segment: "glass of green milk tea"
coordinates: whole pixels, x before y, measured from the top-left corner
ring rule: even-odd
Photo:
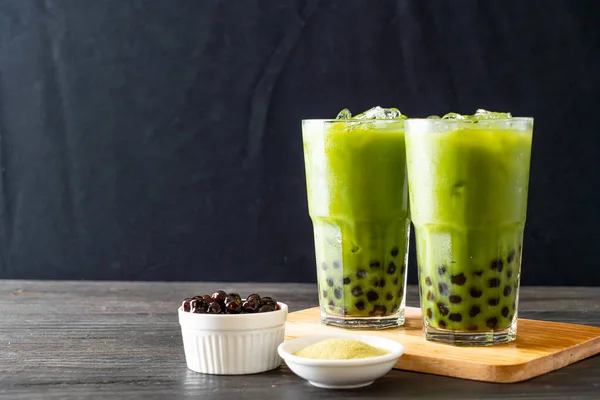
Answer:
[[[514,118],[508,113],[499,113],[479,110],[473,115],[467,116],[451,113],[441,118],[409,119],[405,121],[411,219],[415,229],[421,308],[425,335],[428,340],[463,346],[484,346],[513,341],[516,337],[523,234],[526,217],[533,129],[533,118]]]
[[[313,223],[318,293],[322,323],[347,328],[380,329],[398,326],[404,324],[406,273],[410,228],[404,125],[405,117],[399,110],[376,107],[354,116],[346,108],[334,119],[308,119],[302,121],[302,129],[309,215]]]

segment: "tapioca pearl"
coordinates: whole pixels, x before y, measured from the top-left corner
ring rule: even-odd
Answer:
[[[388,274],[393,275],[395,273],[397,268],[394,262],[392,261],[391,261],[388,266],[387,271]]]
[[[446,273],[447,269],[448,268],[444,265],[438,267],[438,273],[441,277],[442,276]]]
[[[496,288],[500,286],[501,284],[501,280],[498,278],[490,278],[487,283],[489,288]]]
[[[339,269],[341,267],[341,263],[338,261],[334,261],[333,264],[334,269]]]
[[[380,268],[381,266],[380,262],[375,260],[371,260],[369,264],[370,268],[375,269]]]
[[[478,330],[478,326],[473,324],[471,326],[470,324],[467,328],[468,331],[476,331]]]
[[[499,259],[495,259],[497,260],[492,260],[490,263],[490,269],[494,271],[501,272],[502,272],[504,265],[503,266],[503,261]]]
[[[360,279],[365,278],[367,275],[367,271],[363,269],[357,271],[356,276]]]
[[[435,299],[434,294],[430,291],[429,291],[427,296],[427,300],[432,301],[436,300]]]
[[[500,301],[500,299],[499,297],[495,297],[493,298],[489,298],[488,301],[488,305],[492,306],[496,306],[499,305]]]
[[[397,257],[399,253],[399,248],[396,246],[395,246],[391,249],[390,253],[392,257]]]
[[[469,312],[469,316],[472,318],[476,317],[481,311],[480,307],[477,305],[473,305],[475,306],[472,306]]]
[[[450,294],[449,299],[450,303],[454,304],[458,304],[462,302],[462,297],[458,295],[453,295],[455,294],[451,295]]]
[[[322,296],[323,298],[327,298],[328,294],[327,290],[323,290],[322,292]]]
[[[396,303],[394,303],[391,308],[391,312],[394,313],[398,311],[399,307]]]
[[[459,274],[451,276],[451,283],[457,285],[461,286],[465,284],[467,280],[466,275],[465,277],[464,273],[459,273]]]
[[[486,326],[491,329],[495,329],[494,330],[498,328],[498,319],[495,317],[493,317],[486,320]]]
[[[470,293],[471,297],[475,298],[479,298],[482,296],[483,292],[479,289],[475,287],[471,287],[473,288],[470,288]]]
[[[512,277],[513,273],[512,269],[507,269],[506,274],[507,277],[510,278]]]
[[[326,262],[322,262],[321,264],[321,268],[323,271],[327,271],[328,269],[327,263]]]
[[[394,285],[397,285],[399,281],[398,277],[395,277],[392,282]]]
[[[475,271],[474,274],[479,277],[481,277],[483,275],[483,271],[481,270],[477,270],[479,271]]]
[[[394,298],[393,294],[388,292],[386,295],[386,300],[388,301],[392,301]]]
[[[516,255],[516,253],[514,249],[510,249],[507,254],[507,261],[508,263],[512,263]]]
[[[370,302],[374,302],[378,300],[379,299],[379,295],[374,291],[369,291],[367,294],[367,300]]]
[[[386,283],[385,279],[383,278],[375,278],[372,283],[374,287],[378,288],[382,288],[385,287]]]
[[[405,274],[406,270],[406,266],[407,265],[403,264],[400,269],[400,274],[403,275]]]
[[[445,321],[443,320],[439,320],[438,322],[438,326],[443,329],[447,327],[447,325]]]
[[[387,313],[387,307],[384,305],[375,305],[372,311],[373,315],[386,315]]]
[[[366,305],[364,301],[362,300],[360,300],[354,304],[355,308],[359,310],[359,311],[363,311],[366,307]]]
[[[505,306],[505,307],[502,308],[501,313],[503,317],[507,318],[510,312],[509,308]]]
[[[335,288],[334,291],[334,297],[339,300],[342,298],[342,293],[341,289],[337,288]]]
[[[333,287],[334,283],[333,279],[331,278],[327,278],[327,284],[329,287]]]
[[[451,321],[456,322],[461,322],[462,320],[462,315],[459,313],[452,313],[448,315],[448,317]]]
[[[510,285],[506,285],[503,290],[503,295],[506,297],[510,296],[510,295],[512,292],[512,287]]]
[[[438,310],[439,311],[441,315],[445,316],[449,314],[449,310],[447,306],[444,303],[440,302],[436,304],[438,305],[437,306]]]
[[[349,277],[344,277],[343,282],[344,285],[349,285],[351,282],[351,278]]]
[[[397,296],[400,298],[402,298],[404,295],[404,285],[401,285],[398,290],[397,292]]]
[[[328,304],[328,306],[330,310],[334,310],[335,308],[335,304],[331,299]]]
[[[356,297],[363,295],[363,291],[361,287],[362,286],[356,286],[351,289],[351,294]]]
[[[427,318],[431,320],[433,317],[433,312],[431,308],[428,308],[426,311]]]
[[[440,295],[444,295],[448,294],[449,290],[449,288],[447,284],[443,282],[442,282],[438,284],[438,288]]]
[[[432,281],[430,277],[429,276],[425,278],[425,282],[427,286],[432,286]]]

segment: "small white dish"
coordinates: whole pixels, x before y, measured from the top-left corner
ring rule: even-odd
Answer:
[[[178,311],[187,366],[190,370],[201,373],[219,375],[239,375],[260,373],[280,367],[281,361],[277,351],[278,346],[284,341],[285,327],[288,311],[287,304],[277,302],[281,309],[271,312],[248,314],[196,314],[184,311],[181,306]]]
[[[331,389],[352,389],[370,385],[377,379],[387,374],[393,367],[404,352],[404,346],[396,341],[374,336],[345,334],[334,335],[314,335],[295,339],[284,342],[278,346],[278,353],[292,371],[300,377],[305,379],[312,385],[320,388]],[[358,359],[342,360],[331,360],[311,359],[292,355],[296,352],[312,344],[331,338],[346,338],[360,340],[369,345],[388,350],[388,354],[381,356]]]

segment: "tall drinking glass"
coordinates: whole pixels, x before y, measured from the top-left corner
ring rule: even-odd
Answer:
[[[467,346],[491,345],[515,340],[516,336],[523,235],[526,218],[533,122],[533,118],[513,118],[508,114],[495,113],[479,110],[474,116],[466,117],[451,113],[442,119],[407,119],[406,124],[406,145],[412,221],[415,228],[421,305],[425,335],[428,340]]]
[[[363,328],[376,329],[402,325],[404,321],[406,270],[410,226],[403,119],[333,119],[329,120],[302,120],[302,127],[309,213],[313,224],[318,288],[322,323],[346,328]]]

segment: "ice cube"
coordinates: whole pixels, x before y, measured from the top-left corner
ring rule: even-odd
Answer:
[[[379,106],[376,106],[364,112],[353,117],[353,119],[406,119],[407,117],[403,115],[397,108],[383,108]]]
[[[493,112],[482,109],[478,109],[474,115],[474,119],[478,120],[499,119],[505,119],[512,118],[512,117],[511,113]]]
[[[452,112],[445,114],[442,118],[442,119],[461,120],[466,120],[466,117],[463,115],[457,113]]]
[[[345,108],[339,112],[336,118],[337,119],[348,119],[352,118],[352,115],[349,109]]]

